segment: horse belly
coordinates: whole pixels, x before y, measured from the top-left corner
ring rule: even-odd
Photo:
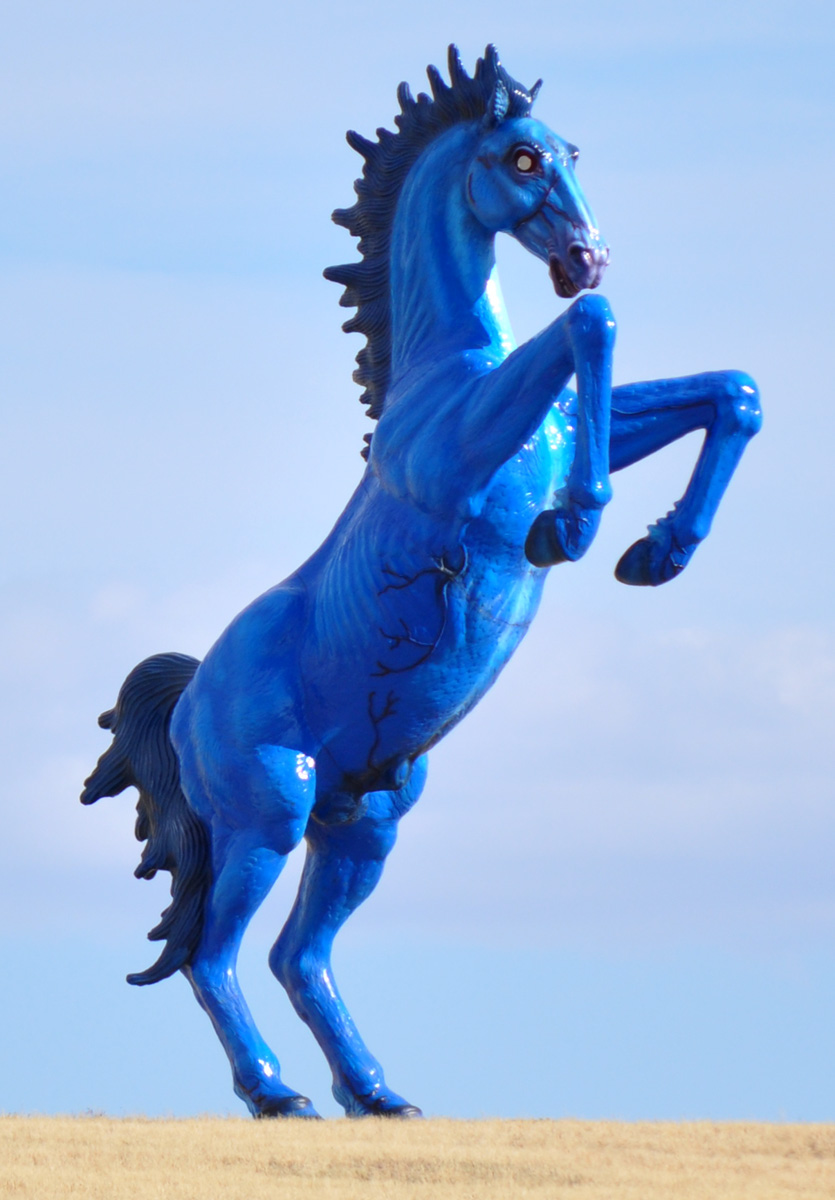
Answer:
[[[547,571],[531,566],[524,554],[525,537],[535,514],[543,507],[551,482],[551,460],[542,443],[508,463],[497,473],[482,513],[470,523],[458,552],[446,555],[450,572],[440,591],[433,632],[427,629],[419,640],[429,643],[412,669],[392,670],[380,677],[380,684],[391,691],[392,703],[403,711],[401,730],[410,755],[426,751],[462,719],[489,689],[518,646],[537,611]],[[381,725],[379,752],[397,755],[395,722],[391,720],[389,732]],[[383,666],[394,666],[396,657],[390,652],[381,657]],[[412,619],[400,616],[401,627]]]
[[[544,572],[537,575],[528,574],[513,587],[497,594],[495,588],[473,586],[473,580],[459,593],[451,589],[445,630],[432,656],[415,671],[389,678],[393,693],[408,714],[404,721],[405,731],[419,754],[438,741],[474,707],[492,685],[517,648],[532,621],[539,603]],[[380,745],[385,748],[385,736]]]
[[[384,610],[385,619],[347,670],[341,670],[315,698],[309,694],[308,712],[327,717],[321,729],[322,748],[343,773],[343,786],[373,790],[386,785],[390,775],[437,743],[486,693],[523,638],[538,606],[545,572],[527,569],[503,588],[497,588],[495,572],[487,570],[482,578],[470,568],[458,578],[449,578],[434,605],[405,604],[401,594],[399,609]]]

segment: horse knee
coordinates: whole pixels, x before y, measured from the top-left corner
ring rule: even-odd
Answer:
[[[569,329],[573,340],[582,339],[584,345],[588,347],[590,341],[598,349],[613,349],[616,333],[616,322],[608,302],[603,295],[587,293],[581,296],[571,305],[566,314]]]
[[[718,414],[723,428],[729,433],[738,433],[748,438],[752,437],[761,429],[762,415],[758,388],[753,379],[744,372],[728,371],[721,374],[721,392],[722,400]]]

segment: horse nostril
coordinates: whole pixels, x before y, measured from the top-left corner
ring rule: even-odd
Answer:
[[[592,253],[589,248],[579,243],[575,242],[570,245],[568,249],[568,254],[577,266],[588,269],[592,267],[594,260]]]

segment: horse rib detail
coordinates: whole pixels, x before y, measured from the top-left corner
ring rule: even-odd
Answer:
[[[198,660],[179,654],[163,654],[145,660],[130,673],[122,687],[115,708],[100,715],[99,724],[113,732],[113,741],[86,782],[80,801],[88,805],[105,796],[115,796],[131,785],[139,790],[135,831],[137,839],[146,843],[134,875],[150,880],[160,870],[170,871],[172,901],[148,936],[151,941],[166,940],[166,945],[153,967],[127,977],[130,984],[145,985],[166,978],[189,962],[198,945],[202,931],[205,897],[211,882],[211,857],[207,829],[190,807],[181,788],[179,764],[168,733],[173,709],[198,667]]]
[[[540,84],[527,91],[503,69],[496,48],[488,45],[483,58],[478,58],[473,78],[466,73],[454,44],[448,54],[449,86],[434,66],[426,67],[432,96],[420,92],[415,99],[406,83],[401,83],[396,92],[401,111],[394,117],[397,133],[379,127],[376,143],[351,130],[346,135],[347,141],[365,160],[362,175],[354,184],[357,200],[351,208],[335,210],[331,219],[359,239],[360,262],[326,268],[325,277],[346,287],[339,303],[358,310],[354,318],[343,325],[343,330],[365,334],[368,344],[359,352],[353,378],[364,390],[361,397],[370,418],[377,419],[383,410],[391,372],[390,243],[397,201],[409,171],[425,148],[442,133],[459,123],[483,119],[490,112],[497,86],[505,90],[508,100],[505,117],[512,118],[528,115]],[[370,447],[367,443],[361,454],[367,459]]]

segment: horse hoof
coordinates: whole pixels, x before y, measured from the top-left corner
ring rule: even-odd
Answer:
[[[697,543],[681,546],[669,530],[663,530],[656,525],[650,528],[647,536],[635,542],[622,556],[615,569],[615,577],[619,582],[634,586],[658,586],[675,578],[686,566],[695,550]]]
[[[545,510],[539,514],[532,524],[527,536],[524,549],[525,556],[532,565],[538,567],[549,567],[566,561],[567,557],[558,541],[555,530],[555,514],[553,510]]]
[[[370,1117],[405,1119],[423,1118],[423,1114],[420,1108],[407,1102],[404,1098],[394,1093],[388,1093],[365,1095],[357,1094],[344,1085],[335,1085],[333,1089],[334,1098],[344,1107],[347,1117],[356,1119]]]
[[[527,536],[524,549],[525,556],[532,565],[539,567],[553,566],[565,562],[576,562],[586,553],[598,529],[602,509],[585,509],[578,506],[543,510],[533,522]]]
[[[417,1106],[409,1104],[404,1104],[385,1111],[380,1114],[382,1116],[400,1119],[422,1119],[424,1114],[421,1109]]]
[[[359,1119],[370,1117],[396,1119],[423,1119],[423,1111],[418,1107],[408,1103],[401,1103],[393,1104],[384,1097],[360,1109],[349,1111],[346,1115],[353,1119]]]
[[[255,1115],[256,1119],[292,1118],[313,1119],[321,1119],[309,1099],[301,1095],[292,1095],[284,1098],[268,1101]]]

